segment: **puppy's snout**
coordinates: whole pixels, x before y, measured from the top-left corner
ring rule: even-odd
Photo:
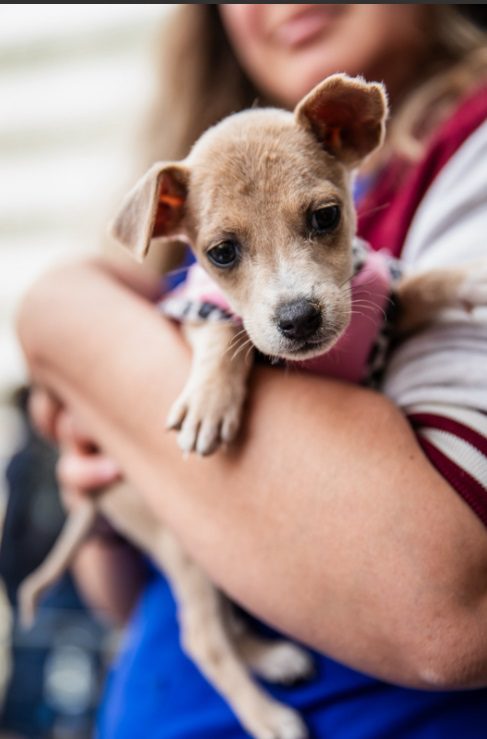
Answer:
[[[283,304],[277,309],[276,316],[276,320],[279,331],[288,339],[305,340],[309,338],[320,328],[322,321],[321,311],[312,303],[308,300],[304,298]]]

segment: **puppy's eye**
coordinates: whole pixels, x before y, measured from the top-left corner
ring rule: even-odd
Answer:
[[[226,240],[207,251],[207,256],[212,264],[222,269],[234,267],[237,262],[239,257],[239,251],[237,243],[231,240]]]
[[[309,217],[309,225],[312,231],[318,235],[329,233],[336,229],[340,221],[340,216],[341,214],[339,205],[329,205],[310,212]]]

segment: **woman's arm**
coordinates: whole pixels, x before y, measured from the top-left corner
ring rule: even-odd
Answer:
[[[262,368],[255,372],[241,442],[235,450],[205,459],[183,459],[173,436],[164,430],[165,415],[183,384],[188,368],[188,351],[174,328],[163,321],[156,311],[95,263],[54,271],[35,286],[25,300],[19,318],[20,335],[35,380],[47,386],[80,417],[101,447],[118,460],[157,516],[172,526],[190,552],[234,599],[270,623],[351,666],[395,682],[423,687],[471,687],[487,683],[487,539],[483,526],[423,456],[405,419],[384,397],[367,390],[298,374]]]

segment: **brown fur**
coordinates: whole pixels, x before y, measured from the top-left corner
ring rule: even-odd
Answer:
[[[355,229],[355,217],[350,188],[351,169],[383,143],[387,105],[383,86],[343,75],[333,75],[322,82],[301,101],[293,114],[273,109],[255,109],[231,116],[210,129],[199,139],[186,159],[178,166],[162,163],[154,166],[127,198],[114,225],[114,236],[139,256],[147,252],[152,239],[182,237],[189,241],[198,259],[224,291],[232,307],[241,318],[248,335],[257,348],[268,355],[295,359],[309,357],[331,347],[347,327],[350,311],[349,292],[343,288],[351,274],[351,244]],[[279,306],[301,297],[315,304],[325,319],[314,348],[300,348],[285,339],[276,327],[275,314]],[[341,220],[336,230],[319,238],[311,238],[306,215],[314,209],[334,205],[341,207]],[[221,270],[208,261],[207,250],[231,237],[241,244],[241,263],[236,270]],[[179,190],[183,181],[187,184],[185,206],[160,206],[160,198]]]
[[[441,268],[403,278],[397,288],[397,292],[399,303],[399,313],[395,329],[401,335],[409,334],[418,330],[431,321],[445,308],[455,308],[470,311],[479,305],[487,305],[487,263],[482,260],[464,267],[452,268]]]

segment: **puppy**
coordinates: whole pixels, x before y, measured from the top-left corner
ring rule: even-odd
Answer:
[[[193,349],[193,365],[187,384],[169,414],[168,427],[179,430],[179,444],[185,452],[211,453],[222,443],[231,442],[238,431],[253,347],[267,356],[354,381],[367,381],[367,361],[392,293],[400,308],[394,330],[403,334],[416,330],[446,307],[472,307],[486,301],[485,278],[476,280],[473,269],[441,269],[393,281],[391,274],[397,271],[382,254],[364,254],[355,238],[356,220],[351,191],[353,170],[383,142],[388,106],[383,86],[336,74],[324,80],[299,103],[293,113],[272,109],[250,110],[229,117],[203,134],[183,163],[156,163],[128,195],[113,226],[114,236],[142,260],[152,241],[181,238],[191,245],[199,265],[191,271],[182,295],[171,296],[161,304],[164,313],[180,318]],[[352,303],[361,310],[351,323]]]
[[[168,426],[179,431],[178,440],[183,451],[210,454],[222,444],[232,442],[238,432],[254,347],[269,357],[299,364],[303,368],[362,381],[366,374],[366,362],[389,299],[391,271],[380,256],[368,254],[354,241],[356,222],[351,193],[353,170],[383,142],[388,103],[382,85],[338,75],[325,79],[300,102],[293,113],[272,109],[252,110],[231,116],[204,133],[184,162],[155,164],[127,197],[112,228],[116,238],[142,260],[153,240],[183,239],[192,246],[198,261],[182,292],[169,296],[162,304],[163,312],[180,317],[193,350],[193,363],[186,386],[169,413]],[[140,497],[125,484],[115,485],[70,515],[57,545],[44,564],[25,581],[19,598],[25,620],[31,619],[38,597],[65,569],[100,511],[114,527],[147,554],[168,574],[179,604],[183,647],[227,700],[247,732],[258,739],[302,739],[308,732],[298,713],[271,699],[251,677],[249,669],[270,680],[290,681],[308,676],[313,668],[308,653],[287,642],[266,642],[249,633],[230,613],[227,601],[183,550],[174,536],[154,519]],[[475,287],[470,272],[452,268],[401,280],[395,289],[400,304],[399,325],[402,332],[414,330],[448,306],[470,306],[486,300],[485,287]],[[350,345],[355,356],[349,367],[342,362],[346,352],[327,365],[327,359],[346,337],[351,317],[352,299],[362,305],[362,323]],[[375,328],[364,340],[371,317]]]

